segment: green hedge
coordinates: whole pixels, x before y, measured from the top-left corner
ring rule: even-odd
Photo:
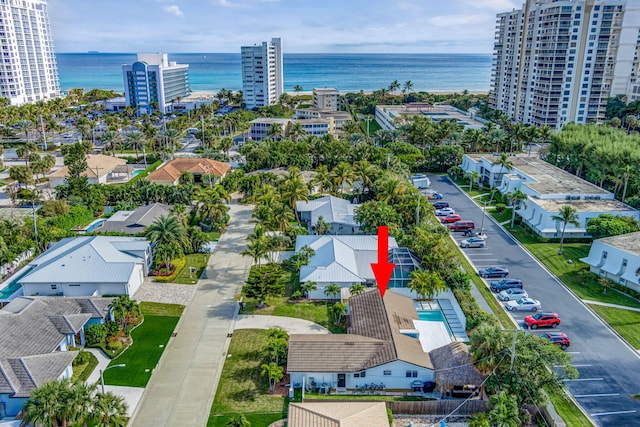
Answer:
[[[132,184],[139,180],[144,178],[148,176],[151,172],[155,171],[163,162],[162,160],[158,160],[145,169],[145,170],[134,177],[127,183]]]

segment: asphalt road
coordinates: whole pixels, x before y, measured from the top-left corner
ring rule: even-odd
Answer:
[[[640,356],[638,352],[630,348],[572,293],[561,284],[554,277],[487,215],[484,220],[484,231],[487,235],[487,245],[483,248],[462,249],[477,269],[495,264],[506,267],[510,270],[509,277],[523,279],[526,290],[532,298],[540,300],[543,311],[553,311],[558,313],[561,319],[561,326],[551,330],[565,332],[571,340],[571,345],[567,351],[572,355],[572,362],[581,374],[577,380],[567,381],[568,388],[579,403],[599,426],[640,426],[640,400],[635,400],[630,396],[640,392]],[[451,183],[446,176],[429,176],[433,189],[441,193],[463,220],[473,220],[477,231],[481,230],[483,211],[464,193]],[[532,313],[514,312],[512,317],[524,328],[524,317]],[[453,233],[457,242],[465,238],[462,233]],[[545,327],[529,333],[545,333]]]

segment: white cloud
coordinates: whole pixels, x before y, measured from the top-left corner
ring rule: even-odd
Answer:
[[[242,7],[242,5],[238,4],[231,3],[229,0],[214,0],[214,4],[225,7]]]
[[[467,7],[486,9],[497,11],[506,12],[510,11],[521,6],[521,4],[519,5],[515,2],[511,0],[484,0],[480,1],[476,0],[462,0],[462,4]]]
[[[428,23],[435,26],[444,27],[454,27],[463,26],[479,22],[480,21],[484,21],[484,17],[481,17],[477,15],[448,15],[444,16],[438,16],[428,19]]]
[[[183,12],[180,10],[179,6],[175,5],[170,5],[168,6],[164,6],[163,9],[166,12],[175,16],[180,17],[184,16]]]
[[[417,12],[422,10],[422,8],[418,5],[412,3],[404,2],[399,2],[397,5],[398,9],[408,11],[413,11]]]

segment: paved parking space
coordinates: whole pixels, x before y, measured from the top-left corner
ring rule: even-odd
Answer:
[[[434,189],[443,195],[463,220],[474,220],[477,232],[483,226],[487,244],[484,248],[461,249],[477,269],[493,265],[508,267],[510,273],[508,277],[523,279],[526,290],[532,298],[540,300],[543,311],[557,312],[562,320],[559,328],[541,328],[530,332],[538,335],[548,330],[565,332],[572,340],[568,351],[572,356],[572,362],[581,375],[579,379],[567,382],[568,389],[584,409],[598,425],[607,426],[640,425],[640,401],[633,399],[632,395],[640,392],[640,355],[625,343],[584,304],[523,248],[516,242],[488,215],[483,217],[483,210],[444,176],[430,176]],[[524,326],[523,319],[531,312],[509,312],[520,326]],[[455,240],[459,242],[464,239],[463,233],[452,233]]]

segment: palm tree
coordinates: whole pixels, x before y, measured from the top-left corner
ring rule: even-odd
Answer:
[[[552,216],[553,221],[562,222],[562,228],[560,244],[559,248],[558,255],[562,255],[562,251],[564,239],[565,232],[567,224],[571,224],[575,226],[579,226],[579,221],[578,223],[579,216],[576,209],[571,206],[567,205],[562,207],[557,215]]]
[[[470,337],[470,355],[475,366],[479,371],[485,375],[489,375],[498,365],[504,356],[502,354],[507,347],[507,338],[504,332],[498,327],[490,323],[486,322],[481,324],[474,330]]]
[[[287,201],[289,206],[295,210],[297,201],[308,201],[309,189],[301,177],[296,176],[294,177],[288,178],[282,183],[281,187],[282,195],[283,199]]]
[[[235,414],[231,419],[226,422],[225,427],[249,427],[252,425],[251,424],[244,415],[239,414]]]
[[[308,301],[310,297],[310,293],[318,289],[317,284],[318,283],[311,281],[303,283],[300,285],[300,289],[306,297]]]
[[[164,244],[177,243],[183,248],[187,248],[189,244],[187,232],[181,222],[176,216],[170,215],[162,215],[155,219],[152,224],[147,227],[145,235],[151,242],[155,242],[159,245]]]
[[[422,298],[430,300],[435,296],[444,291],[447,290],[446,284],[438,272],[432,272],[418,269],[411,272],[410,275],[411,279],[408,284],[408,288],[414,291]]]
[[[304,136],[306,134],[306,130],[304,128],[301,123],[297,122],[293,123],[291,123],[287,128],[287,136],[294,140],[294,141],[298,142],[300,138]]]
[[[635,168],[630,165],[626,165],[621,168],[620,172],[622,173],[622,177],[624,182],[624,187],[622,196],[621,201],[624,203],[626,196],[628,184],[629,180],[631,176],[635,171]]]
[[[507,199],[511,201],[510,202],[512,206],[512,213],[511,224],[510,228],[513,229],[515,222],[515,215],[516,207],[521,201],[523,205],[525,201],[529,197],[519,189],[512,192],[508,192],[506,195]]]
[[[360,160],[353,163],[353,173],[356,179],[360,182],[362,193],[369,192],[371,186],[375,180],[378,172],[378,168],[374,165],[370,164],[367,160]]]
[[[332,283],[328,285],[327,285],[324,290],[324,294],[328,297],[332,298],[333,299],[339,299],[337,298],[341,293],[341,289],[342,289],[339,285]]]
[[[301,85],[297,84],[293,87],[293,88],[296,93],[299,92],[303,90],[303,87]]]
[[[394,96],[395,94],[395,90],[399,89],[401,86],[398,80],[394,80],[389,86],[389,91],[393,93]]]
[[[482,176],[478,171],[474,170],[471,171],[466,173],[463,178],[465,179],[469,179],[469,191],[471,191],[473,187],[473,183],[479,181]]]
[[[366,287],[362,284],[360,283],[356,283],[349,288],[351,296],[352,295],[358,295],[363,293],[366,291]]]
[[[105,393],[97,393],[94,398],[91,413],[91,418],[95,424],[96,427],[125,427],[128,421],[127,414],[127,406],[123,398],[110,392]]]
[[[493,427],[518,427],[522,424],[519,418],[519,409],[516,397],[511,395],[504,391],[503,391],[498,394],[492,395],[489,399],[489,404],[492,408],[488,414],[489,421]]]
[[[111,151],[113,156],[115,156],[116,147],[119,136],[118,132],[109,130],[102,135],[101,139],[104,147]]]
[[[135,317],[140,316],[140,310],[138,304],[135,300],[131,300],[128,295],[122,295],[114,300],[109,306],[113,315],[115,320],[119,323],[122,330],[126,327],[128,315]]]
[[[507,154],[503,153],[499,156],[501,157],[493,162],[492,161],[492,165],[500,165],[500,171],[498,175],[500,176],[500,182],[502,181],[502,177],[504,173],[505,168],[507,172],[513,169],[514,164],[513,163],[509,158]],[[497,187],[496,183],[496,179],[494,177],[493,183],[495,188],[496,187]]]
[[[350,164],[345,162],[340,162],[332,171],[333,181],[334,185],[338,188],[341,193],[343,192],[345,184],[351,186],[355,177],[353,170]]]
[[[283,132],[283,128],[281,124],[279,123],[272,123],[267,130],[267,136],[272,139],[276,139],[278,137],[282,137]]]
[[[65,403],[61,398],[62,393],[66,387],[66,382],[58,381],[53,380],[44,384],[32,391],[29,397],[23,406],[23,420],[22,425],[29,425],[30,423],[36,426],[58,426],[62,424],[62,415]]]
[[[314,185],[318,187],[318,192],[322,195],[332,191],[334,184],[332,180],[332,173],[328,169],[326,165],[321,165],[316,169],[316,173],[314,177],[311,182],[313,186]]]
[[[411,80],[406,80],[404,84],[403,92],[410,93],[413,88],[413,84]]]
[[[249,256],[253,258],[254,264],[261,265],[262,259],[266,256],[269,251],[269,245],[267,239],[263,236],[252,241],[248,244],[246,249],[240,253],[244,256]]]
[[[281,380],[284,376],[284,369],[275,362],[272,362],[268,364],[262,364],[261,368],[262,370],[262,374],[268,376],[270,387],[270,391],[274,392],[276,383]]]
[[[338,325],[341,323],[342,316],[347,312],[347,307],[345,303],[340,302],[336,302],[331,308],[332,315],[333,315],[335,320],[335,324]]]
[[[142,131],[138,130],[129,131],[125,136],[128,145],[133,146],[136,153],[136,158],[140,157],[138,151],[140,146],[145,143],[145,135]]]

